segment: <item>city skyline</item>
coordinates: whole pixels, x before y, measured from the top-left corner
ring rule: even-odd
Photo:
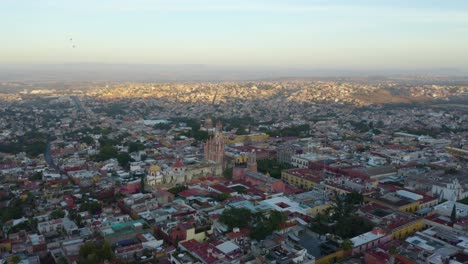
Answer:
[[[169,1],[95,1],[62,1],[53,0],[44,2],[26,1],[4,1],[0,13],[4,22],[0,26],[3,35],[0,56],[4,65],[19,64],[74,64],[78,63],[109,64],[197,64],[239,67],[247,65],[258,67],[297,67],[301,69],[344,69],[373,70],[397,69],[412,70],[417,69],[448,68],[467,71],[468,65],[468,3],[460,1],[413,1],[409,3],[398,1],[384,3],[372,1],[290,1],[286,3],[279,1],[187,1],[183,0]]]

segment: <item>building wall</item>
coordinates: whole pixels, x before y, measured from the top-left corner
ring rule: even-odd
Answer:
[[[299,168],[308,168],[309,166],[309,160],[293,155],[291,158],[291,163],[294,167]]]
[[[417,264],[417,262],[407,258],[400,255],[397,255],[395,258],[396,262],[403,264]]]
[[[5,242],[0,242],[0,252],[11,252],[12,248],[12,244],[11,241],[3,241]]]
[[[419,201],[416,201],[416,202],[406,205],[399,207],[398,210],[404,212],[410,212],[410,213],[418,211],[420,208],[420,206]]]
[[[326,210],[332,207],[331,204],[326,204],[324,205],[316,206],[312,208],[308,211],[308,213],[314,216],[324,213]]]
[[[420,206],[419,201],[415,201],[415,202],[400,206],[400,207],[395,206],[384,201],[378,200],[380,199],[375,199],[368,197],[364,197],[364,201],[366,202],[370,202],[389,207],[393,209],[398,210],[402,212],[408,212],[410,213],[418,211],[420,208]]]
[[[272,190],[276,192],[285,192],[285,184],[281,181],[276,181],[276,182],[272,184]]]
[[[361,253],[369,249],[386,243],[392,240],[392,235],[390,234],[387,235],[382,237],[378,239],[371,241],[367,242],[369,243],[364,244],[352,249],[352,255],[356,254]]]
[[[265,134],[252,134],[250,135],[240,135],[233,138],[225,138],[224,140],[225,144],[232,144],[244,142],[249,141],[264,141],[269,139],[269,135]]]
[[[438,203],[437,197],[432,200],[424,203],[420,203],[419,208],[419,210],[426,208],[431,208],[437,205]]]
[[[318,184],[315,182],[305,178],[291,174],[285,171],[282,171],[281,175],[281,179],[286,182],[290,184],[300,188],[309,190],[314,189],[312,188]]]
[[[339,250],[335,252],[326,256],[324,256],[320,258],[315,261],[316,264],[326,264],[335,263],[340,260],[344,257],[344,252],[343,250]]]
[[[327,191],[336,192],[341,195],[346,195],[344,194],[352,193],[350,191],[339,188],[328,184],[325,184],[325,187]],[[366,200],[366,197],[364,197],[364,201],[366,202],[370,202],[372,200]]]
[[[364,255],[364,263],[367,264],[388,264],[388,263],[387,259],[381,259],[380,256],[376,256],[372,254],[366,252]]]
[[[187,241],[193,239],[199,242],[203,242],[207,237],[207,234],[212,234],[213,232],[213,227],[211,226],[209,230],[200,232],[199,233],[195,233],[195,228],[188,229],[187,232],[185,241]]]
[[[443,230],[447,230],[447,231],[455,233],[459,235],[468,235],[468,232],[462,230],[449,226],[438,223],[427,219],[424,219],[424,222],[427,227],[437,227],[442,229]]]
[[[413,234],[418,231],[422,230],[425,226],[425,223],[423,219],[418,219],[418,220],[411,222],[408,224],[399,228],[393,230],[391,234],[393,239],[403,239]]]

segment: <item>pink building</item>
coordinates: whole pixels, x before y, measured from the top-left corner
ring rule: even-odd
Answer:
[[[373,248],[386,243],[392,240],[392,236],[391,234],[387,234],[383,229],[376,227],[371,231],[363,234],[362,234],[351,239],[353,243],[352,255],[364,252],[369,249]]]
[[[135,180],[125,183],[124,183],[119,187],[121,188],[116,188],[115,193],[119,193],[119,192],[123,194],[131,194],[135,193],[140,192],[141,186],[141,181],[139,180]]]
[[[206,160],[222,165],[223,164],[224,154],[224,137],[222,133],[222,125],[220,121],[218,121],[215,132],[214,137],[211,138],[207,140],[204,146],[204,156]]]
[[[239,168],[235,167],[233,171],[233,180],[238,181],[244,182],[252,186],[265,192],[274,193],[285,192],[286,187],[284,182],[280,180],[266,175],[258,172],[243,168]]]

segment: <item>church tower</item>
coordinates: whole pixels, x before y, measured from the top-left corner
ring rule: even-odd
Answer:
[[[210,116],[208,115],[205,120],[204,125],[204,127],[209,134],[212,135],[213,133],[213,122]]]
[[[222,131],[222,125],[220,121],[218,121],[215,131],[214,136],[207,140],[204,146],[204,153],[205,159],[209,162],[216,164],[216,174],[221,174],[223,166],[224,158],[224,137]]]
[[[257,167],[256,154],[254,149],[249,155],[248,158],[247,165],[247,169],[253,171],[257,172]]]

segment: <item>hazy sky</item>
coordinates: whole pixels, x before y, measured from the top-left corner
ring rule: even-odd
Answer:
[[[203,64],[226,65],[247,65],[360,68],[414,68],[443,67],[468,68],[468,1],[432,0],[369,1],[337,0],[203,0],[73,0],[0,0],[0,63],[94,63]],[[72,48],[71,37],[76,47]]]

